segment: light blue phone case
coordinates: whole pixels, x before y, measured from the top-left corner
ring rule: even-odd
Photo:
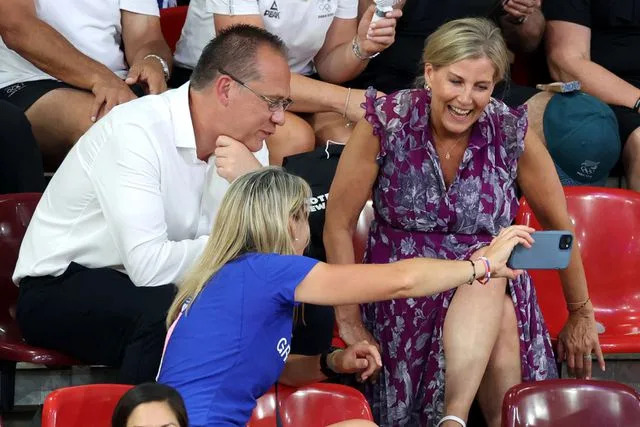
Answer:
[[[569,263],[573,244],[573,237],[571,232],[562,230],[555,230],[553,231],[541,231],[532,233],[531,235],[535,241],[531,248],[527,248],[522,245],[516,246],[507,262],[507,266],[514,269],[563,269],[567,267]]]

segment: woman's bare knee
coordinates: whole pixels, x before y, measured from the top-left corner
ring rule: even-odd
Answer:
[[[492,357],[498,359],[494,362],[499,365],[519,363],[519,341],[517,323],[514,304],[510,296],[505,295],[502,311],[502,315],[500,327],[497,338]]]
[[[324,145],[327,140],[332,140],[337,142],[346,143],[351,135],[352,131],[352,126],[342,115],[335,113],[317,113],[309,116],[309,123],[314,130],[316,143],[318,145]]]
[[[629,188],[636,191],[640,191],[640,128],[637,128],[627,139],[623,149],[622,158],[625,169]]]
[[[305,152],[312,151],[315,147],[315,136],[312,128],[306,121],[296,114],[286,112],[285,124],[277,129],[275,134],[267,139],[270,157],[270,164],[281,165],[284,157]]]

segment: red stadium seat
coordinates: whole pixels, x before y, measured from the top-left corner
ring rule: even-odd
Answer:
[[[502,427],[582,427],[627,426],[638,425],[640,418],[640,395],[632,388],[622,384],[610,381],[572,380],[554,380],[524,383],[514,386],[506,393],[502,408]]]
[[[360,214],[353,237],[354,255],[354,259],[356,263],[362,263],[368,239],[370,225],[374,217],[374,213],[371,199],[365,205]],[[332,346],[345,348],[347,346],[339,336],[337,327],[337,323],[334,329],[334,335],[332,341]]]
[[[175,51],[176,44],[180,37],[183,26],[185,22],[188,6],[178,6],[176,7],[160,9],[160,20],[162,33],[166,41],[172,52]]]
[[[564,187],[569,213],[576,229],[576,242],[580,248],[596,319],[605,328],[599,336],[603,353],[640,353],[640,287],[637,282],[640,272],[640,193],[626,190],[595,187]],[[567,317],[567,312],[557,271],[531,270],[531,274],[535,284],[539,302],[552,338],[556,339]],[[537,229],[541,228],[527,203],[523,200],[515,222],[521,224],[528,224]]]
[[[58,352],[28,345],[23,340],[18,326],[15,320],[15,308],[17,300],[18,289],[13,283],[11,279],[18,256],[20,245],[30,219],[40,198],[41,193],[21,193],[17,194],[0,195],[0,371],[1,375],[0,386],[0,410],[5,411],[11,410],[14,402],[15,370],[16,362],[26,362],[51,366],[68,366],[75,365],[80,363]]]
[[[83,427],[87,426],[98,427],[110,427],[113,410],[122,396],[134,386],[115,384],[96,384],[62,388],[50,393],[45,400],[42,413],[42,427]]]
[[[330,424],[351,419],[373,420],[370,408],[364,396],[356,390],[350,387],[335,384],[317,383],[296,389],[278,384],[278,401],[283,427],[295,426],[316,427],[324,427]],[[275,407],[276,403],[275,394],[273,388],[259,399],[247,427],[273,427],[276,423]]]

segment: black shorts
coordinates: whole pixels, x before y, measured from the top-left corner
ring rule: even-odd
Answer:
[[[4,100],[16,106],[25,111],[40,98],[50,91],[61,88],[75,88],[63,82],[50,79],[45,79],[26,82],[16,83],[0,89],[0,100]]]
[[[614,113],[618,122],[621,144],[624,145],[631,134],[638,128],[640,128],[640,113],[637,112],[630,108],[620,106],[610,105],[610,106]]]
[[[194,70],[188,68],[179,66],[174,64],[172,69],[171,76],[168,82],[168,86],[171,88],[177,88],[181,86],[189,80]]]
[[[0,89],[0,100],[4,100],[20,108],[24,111],[28,110],[35,102],[50,91],[61,88],[72,89],[88,92],[84,89],[79,88],[57,80],[49,79],[38,80],[13,84]],[[135,95],[139,97],[145,95],[145,89],[139,84],[134,84],[129,87]]]

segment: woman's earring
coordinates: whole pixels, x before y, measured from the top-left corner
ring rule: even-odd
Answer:
[[[426,91],[431,91],[431,88],[429,84],[427,83],[429,82],[425,82],[424,85],[424,89],[428,90]]]

